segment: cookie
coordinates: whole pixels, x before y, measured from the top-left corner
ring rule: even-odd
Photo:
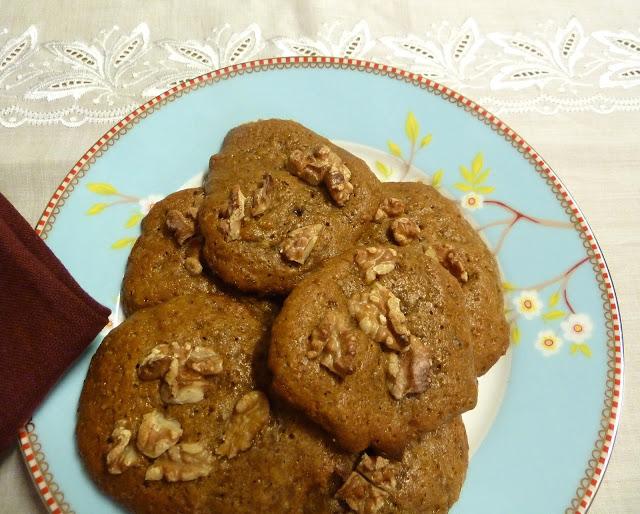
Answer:
[[[221,279],[243,291],[280,294],[288,293],[302,277],[328,259],[350,248],[359,237],[374,214],[380,200],[380,183],[363,161],[294,121],[267,120],[245,124],[231,130],[226,137],[219,153],[211,158],[209,175],[206,182],[206,197],[199,215],[201,229],[205,239],[204,257]]]
[[[474,407],[477,396],[477,384],[470,342],[470,334],[460,284],[422,246],[414,245],[402,248],[384,246],[353,249],[335,258],[307,277],[291,292],[273,325],[269,359],[275,392],[322,426],[347,450],[360,451],[370,446],[392,455],[398,455],[410,440],[421,433],[434,429],[461,413]]]
[[[215,295],[189,295],[177,297],[157,306],[138,311],[107,335],[93,357],[80,399],[76,435],[79,452],[89,474],[102,490],[135,513],[169,512],[183,514],[209,513],[304,512],[314,495],[331,496],[337,488],[336,470],[350,470],[356,457],[336,450],[320,429],[267,398],[265,392],[269,379],[265,362],[268,328],[243,304],[228,297]]]
[[[219,285],[203,265],[201,258],[202,241],[197,225],[197,213],[204,196],[202,188],[194,188],[176,192],[156,203],[141,222],[141,234],[130,252],[122,287],[122,301],[125,314],[131,314],[140,309],[156,305],[180,295],[198,293],[211,293],[220,290]]]
[[[470,321],[476,371],[479,376],[487,372],[506,351],[509,343],[509,330],[504,314],[504,305],[500,274],[496,260],[480,236],[464,217],[455,203],[441,195],[436,189],[421,183],[404,182],[400,183],[385,183],[382,187],[384,198],[375,216],[375,220],[362,238],[362,244],[378,244],[391,242],[400,246],[416,243],[433,246],[442,265],[456,278],[462,288],[466,313]]]

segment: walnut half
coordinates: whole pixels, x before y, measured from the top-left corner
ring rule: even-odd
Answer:
[[[197,208],[194,212],[190,210],[186,215],[178,209],[171,209],[166,214],[165,222],[167,227],[172,234],[175,240],[179,246],[184,245],[187,240],[194,236],[196,230],[195,226],[196,224]]]
[[[147,469],[145,476],[145,481],[156,481],[164,479],[169,482],[190,481],[209,475],[212,469],[212,463],[213,459],[211,453],[199,442],[194,443],[182,443],[172,447],[152,464]]]
[[[306,355],[310,359],[318,359],[321,364],[333,373],[342,378],[355,371],[356,335],[354,331],[350,329],[346,320],[334,312],[330,312],[313,331],[310,338],[309,349]]]
[[[240,232],[243,219],[245,215],[245,203],[246,199],[239,186],[240,185],[234,185],[230,193],[227,206],[220,214],[219,228],[225,235],[227,240],[231,241],[240,239]]]
[[[365,249],[360,248],[356,250],[354,258],[356,263],[365,273],[365,279],[367,283],[373,282],[378,277],[389,273],[394,270],[397,262],[397,252],[392,248],[368,247]]]
[[[391,224],[390,229],[391,233],[394,240],[398,245],[403,246],[407,245],[419,237],[420,233],[420,229],[418,225],[415,221],[405,217],[395,219]]]
[[[226,429],[224,437],[224,441],[216,450],[216,454],[230,458],[234,458],[237,454],[250,448],[255,437],[266,424],[269,418],[269,403],[265,394],[259,391],[251,391],[240,398],[236,404]]]
[[[351,510],[357,513],[368,514],[372,514],[380,510],[384,505],[389,495],[386,491],[374,485],[357,472],[352,472],[340,489],[336,493],[336,498],[345,502]]]
[[[295,229],[289,232],[283,241],[280,250],[283,256],[286,260],[300,264],[304,264],[314,247],[317,241],[323,226],[322,224],[314,224]]]
[[[274,188],[274,180],[271,174],[267,174],[263,177],[261,186],[253,193],[251,200],[251,216],[256,217],[260,216],[266,212],[270,206],[272,200]]]
[[[443,245],[436,245],[434,249],[438,260],[443,267],[460,282],[464,283],[468,282],[469,278],[468,272],[465,270],[463,259],[458,255],[453,247],[447,243]]]
[[[394,399],[399,400],[409,394],[417,394],[426,390],[429,385],[429,373],[431,366],[431,361],[429,353],[424,345],[414,338],[408,351],[402,354],[390,353],[387,357],[387,386],[390,393]]]
[[[138,450],[148,457],[157,458],[170,448],[176,444],[182,435],[183,431],[180,424],[177,420],[165,417],[161,412],[154,410],[143,416],[138,432],[136,442]]]
[[[356,469],[361,475],[376,486],[390,493],[396,489],[397,483],[396,476],[398,472],[398,465],[381,456],[370,456],[364,453]]]
[[[399,199],[392,197],[386,197],[381,203],[375,214],[374,219],[376,222],[380,222],[388,217],[395,218],[404,214],[405,210],[405,205],[403,201]]]
[[[106,456],[107,469],[110,474],[121,474],[127,469],[141,463],[142,459],[141,455],[137,452],[134,446],[130,443],[132,436],[132,431],[127,427],[127,423],[125,419],[121,419],[116,422],[115,427],[111,435],[113,442]]]

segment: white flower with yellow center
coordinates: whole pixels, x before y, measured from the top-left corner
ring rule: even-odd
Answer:
[[[513,302],[518,312],[526,319],[531,319],[539,315],[543,305],[543,303],[536,290],[526,290],[521,292],[519,296],[513,299]]]
[[[585,314],[572,314],[565,319],[560,325],[562,329],[564,338],[569,341],[574,342],[583,342],[591,337],[593,329],[593,325],[589,317]]]
[[[475,210],[479,209],[483,207],[483,196],[473,192],[471,192],[461,197],[461,205],[464,209],[471,210]]]
[[[142,198],[138,201],[141,213],[146,216],[154,205],[156,203],[164,198],[162,195],[149,195],[149,196]]]
[[[563,341],[552,331],[542,331],[538,333],[537,339],[535,343],[535,347],[544,355],[548,357],[554,355],[559,351],[563,344]]]

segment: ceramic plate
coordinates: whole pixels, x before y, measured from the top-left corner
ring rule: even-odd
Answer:
[[[456,199],[497,256],[504,276],[506,314],[511,326],[511,346],[506,356],[480,382],[480,405],[465,417],[472,455],[461,497],[451,512],[480,514],[586,512],[608,463],[619,419],[622,382],[622,339],[615,293],[602,253],[578,207],[552,170],[520,136],[474,102],[423,77],[374,63],[327,58],[290,58],[258,61],[221,70],[179,85],[140,107],[106,133],[80,160],[57,188],[36,229],[88,293],[114,311],[110,325],[119,322],[118,295],[127,255],[138,234],[140,221],[155,201],[176,190],[199,181],[212,153],[216,152],[229,128],[254,119],[276,117],[293,119],[338,142],[365,159],[382,180],[423,180]],[[20,433],[21,447],[37,487],[50,511],[100,514],[122,511],[99,492],[84,472],[74,444],[75,412],[85,373],[102,334],[58,385]]]

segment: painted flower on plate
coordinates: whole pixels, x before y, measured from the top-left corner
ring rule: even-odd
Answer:
[[[149,196],[142,198],[138,201],[142,214],[146,216],[154,205],[156,203],[164,198],[162,195],[149,195]]]
[[[593,325],[589,317],[585,314],[573,314],[567,317],[560,325],[562,329],[564,338],[572,342],[583,342],[591,337],[593,329]]]
[[[563,341],[552,331],[543,331],[539,332],[535,343],[535,347],[545,356],[550,356],[555,355],[559,351],[563,344]]]
[[[470,192],[461,198],[461,205],[464,209],[471,210],[475,210],[479,209],[483,207],[483,200],[484,200],[483,196],[474,192]]]
[[[542,301],[539,297],[537,291],[531,290],[525,290],[517,297],[512,300],[518,312],[526,319],[531,319],[539,315],[543,305]]]

